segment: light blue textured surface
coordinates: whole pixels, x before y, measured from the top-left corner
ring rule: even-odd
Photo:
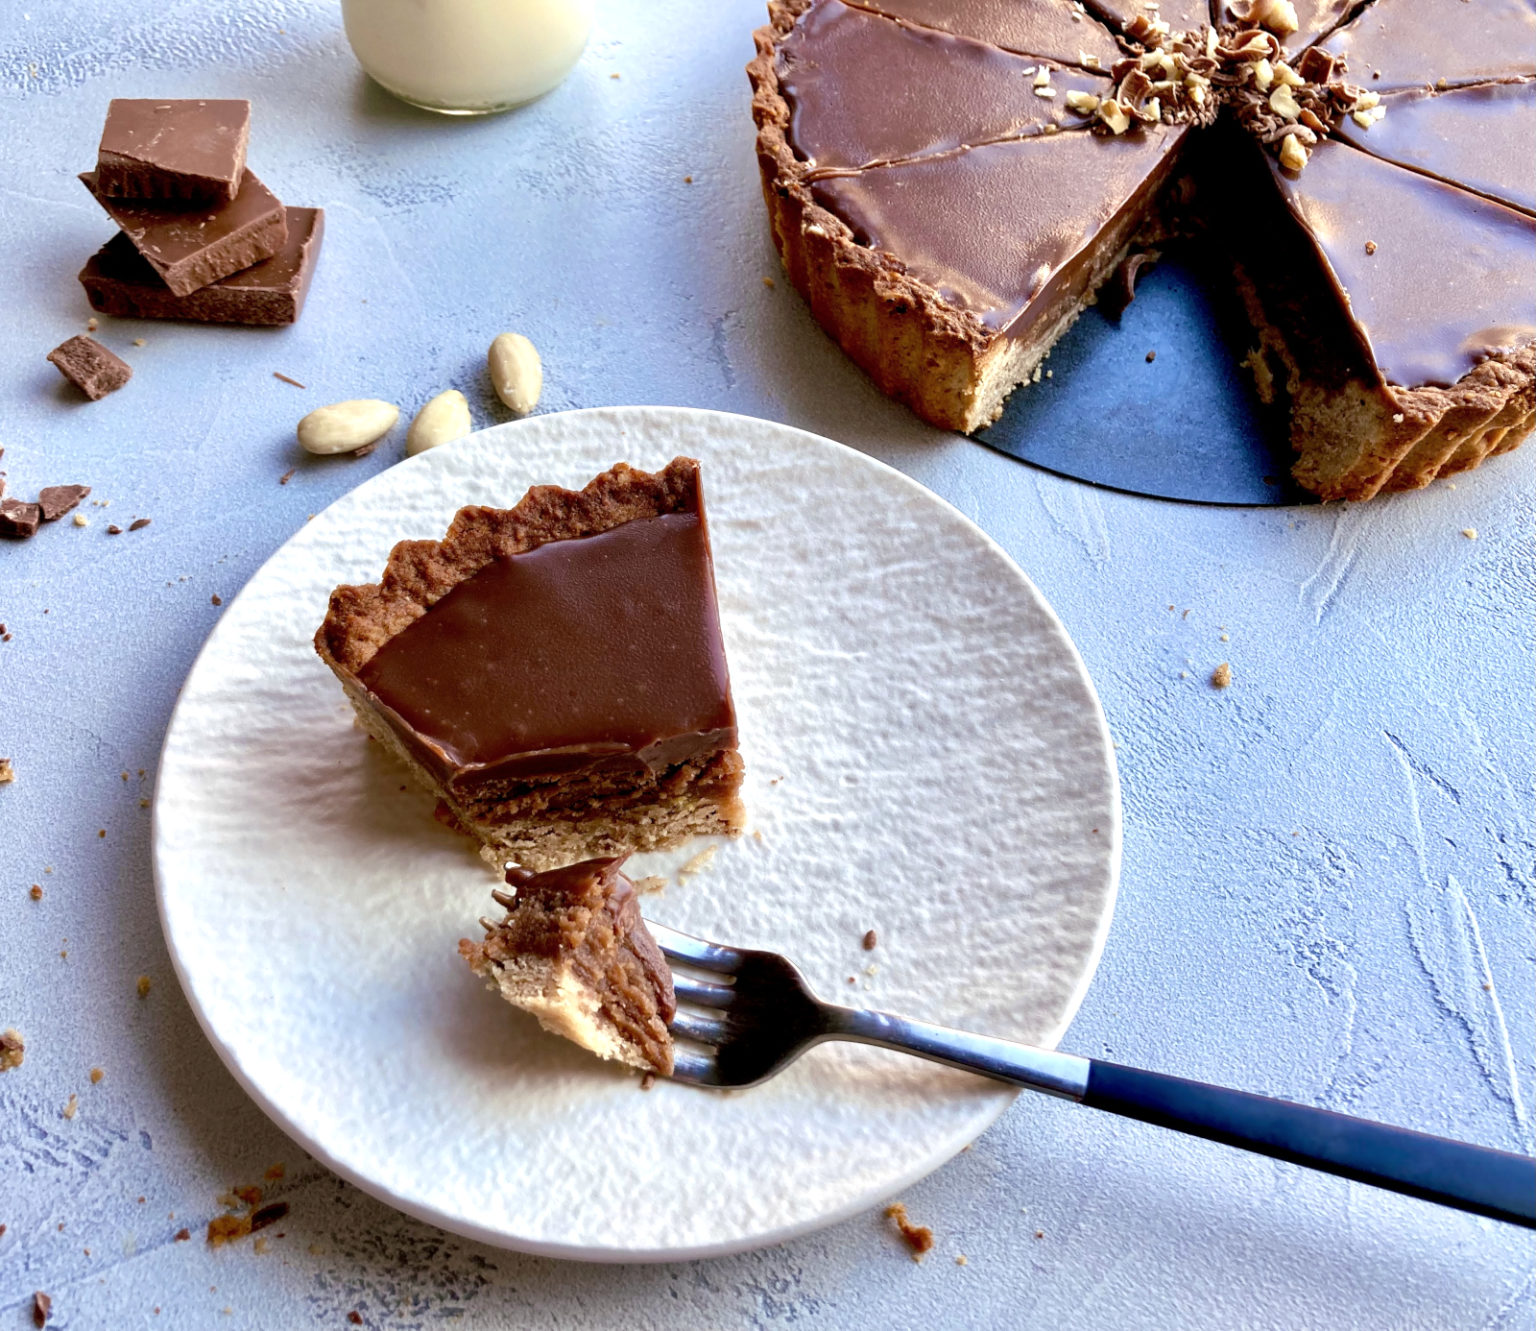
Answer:
[[[1087,658],[1118,741],[1126,811],[1126,869],[1108,952],[1066,1047],[1531,1152],[1536,949],[1533,841],[1531,449],[1431,491],[1350,508],[1249,511],[1174,506],[1088,490],[930,430],[878,395],[827,341],[777,274],[759,197],[744,74],[758,2],[606,4],[594,44],[563,89],[511,117],[461,124],[411,112],[365,84],[329,4],[11,0],[0,17],[0,438],[13,495],[78,480],[112,503],[0,553],[0,748],[18,774],[0,793],[0,1025],[22,1029],[28,1058],[0,1081],[0,1322],[22,1327],[34,1289],[51,1293],[59,1327],[341,1326],[354,1307],[371,1327],[662,1325],[1529,1328],[1536,1310],[1529,1238],[1504,1227],[1028,1096],[993,1131],[904,1199],[939,1242],[921,1267],[907,1261],[876,1213],[784,1247],[720,1262],[625,1270],[580,1268],[477,1248],[398,1217],[310,1164],[244,1099],[202,1039],[171,977],[153,910],[145,809],[157,749],[179,683],[225,599],[307,516],[400,455],[403,429],[365,461],[305,460],[291,440],[299,414],[338,397],[382,395],[409,412],[442,387],[463,387],[481,424],[502,418],[483,376],[484,347],[507,327],[531,335],[546,359],[545,410],[609,403],[681,403],[769,416],[849,442],[901,467],[958,505],[1007,546],[1055,605]],[[78,404],[42,357],[90,313],[72,275],[111,229],[72,175],[89,167],[108,98],[147,95],[251,97],[253,165],[287,202],[325,206],[330,229],[308,312],[281,333],[104,321],[100,337],[135,365],[132,384],[99,404]],[[285,1162],[283,1239],[209,1250],[200,1239],[219,1192]],[[113,538],[104,529],[138,514],[154,525]],[[1226,693],[1204,682],[1223,659],[1235,674]]]

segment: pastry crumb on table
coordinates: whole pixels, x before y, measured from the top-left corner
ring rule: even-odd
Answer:
[[[931,1227],[912,1224],[904,1203],[894,1202],[885,1207],[884,1215],[893,1221],[900,1236],[910,1249],[913,1260],[918,1261],[934,1247],[935,1239]]]

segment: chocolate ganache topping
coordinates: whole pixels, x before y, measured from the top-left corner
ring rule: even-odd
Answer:
[[[464,789],[486,781],[564,773],[600,763],[665,768],[733,738],[735,726],[703,514],[693,510],[638,519],[599,534],[550,542],[494,561],[449,592],[425,614],[386,642],[357,674],[362,684],[411,740],[419,758]]]

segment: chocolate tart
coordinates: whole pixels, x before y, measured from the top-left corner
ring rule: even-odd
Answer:
[[[394,548],[379,584],[337,587],[315,640],[317,651],[340,679],[362,725],[439,797],[441,817],[482,841],[487,857],[540,870],[596,857],[664,847],[701,833],[738,834],[746,816],[738,794],[743,772],[717,606],[698,462],[680,457],[654,476],[621,463],[577,491],[535,486],[510,510],[474,506],[460,510],[442,541],[403,541]]]
[[[1165,0],[1161,9],[1126,0],[773,0],[750,67],[760,169],[774,241],[789,276],[819,321],[880,388],[935,425],[970,433],[994,421],[1014,388],[1039,379],[1048,352],[1112,273],[1129,293],[1137,263],[1171,235],[1195,233],[1229,262],[1258,342],[1248,356],[1263,394],[1287,402],[1298,483],[1324,498],[1367,499],[1382,490],[1414,488],[1513,448],[1531,431],[1536,397],[1536,169],[1530,149],[1536,104],[1536,10],[1525,0],[1244,0],[1242,18],[1217,0]]]
[[[670,970],[641,918],[635,886],[621,871],[622,858],[595,859],[538,874],[515,868],[506,873],[514,894],[495,894],[508,913],[499,924],[483,919],[484,941],[460,940],[459,951],[474,972],[511,1004],[534,1014],[544,1028],[600,1055],[649,1072],[670,1075],[673,1065],[673,1044],[668,1025],[677,1008]]]

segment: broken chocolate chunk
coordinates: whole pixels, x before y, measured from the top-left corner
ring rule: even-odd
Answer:
[[[87,335],[75,335],[47,354],[47,360],[92,400],[97,400],[127,383],[132,376],[132,367]]]
[[[146,517],[141,517],[130,523],[128,530],[131,532],[140,530],[150,525],[152,520]]]
[[[91,258],[78,277],[95,310],[119,316],[262,326],[295,323],[301,311],[317,260],[324,229],[324,215],[322,209],[286,208],[287,239],[273,257],[183,296],[175,295],[125,234],[120,233]]]
[[[35,535],[41,519],[40,505],[13,499],[0,499],[0,538],[25,539]]]
[[[286,214],[283,205],[250,170],[245,171],[236,197],[177,210],[136,201],[107,198],[100,193],[95,172],[79,176],[84,184],[174,294],[182,297],[275,255],[286,241]]]
[[[192,201],[234,198],[243,173],[249,132],[250,102],[241,100],[166,99],[112,99],[98,150],[97,183],[103,196],[126,199]]]
[[[63,516],[76,507],[81,500],[90,494],[90,487],[81,485],[45,486],[40,493],[38,501],[42,520],[52,522]]]

